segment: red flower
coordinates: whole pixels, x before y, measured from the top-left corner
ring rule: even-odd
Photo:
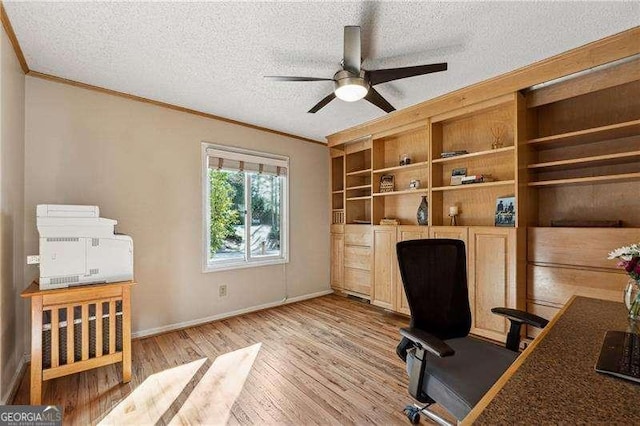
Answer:
[[[631,260],[625,263],[625,271],[629,273],[631,273],[635,270],[637,266],[640,266],[639,264],[640,260],[640,257],[633,257]]]

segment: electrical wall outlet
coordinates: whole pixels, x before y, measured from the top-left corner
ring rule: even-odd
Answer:
[[[39,264],[40,262],[39,255],[30,255],[28,256],[27,257],[27,263],[28,265]]]
[[[226,298],[228,294],[227,291],[227,285],[225,284],[220,284],[218,288],[219,292],[219,298]]]

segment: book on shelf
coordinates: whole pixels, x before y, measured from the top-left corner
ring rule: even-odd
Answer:
[[[466,150],[457,150],[453,151],[446,151],[441,153],[441,158],[448,158],[457,156],[462,155],[468,154],[468,151]]]
[[[389,218],[384,218],[380,220],[380,225],[398,225],[399,223],[397,219]]]
[[[480,174],[478,175],[474,175],[466,176],[462,178],[462,185],[469,184],[479,183],[492,182],[497,180],[491,176],[493,175],[489,174]]]

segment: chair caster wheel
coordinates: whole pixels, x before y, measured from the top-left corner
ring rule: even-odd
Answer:
[[[420,421],[420,416],[419,411],[416,407],[409,405],[405,407],[404,412],[405,414],[412,424],[418,424]]]

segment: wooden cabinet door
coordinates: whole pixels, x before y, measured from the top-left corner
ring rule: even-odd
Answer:
[[[512,228],[469,227],[469,241],[467,253],[468,259],[468,276],[469,296],[472,315],[471,333],[491,339],[504,342],[508,331],[508,321],[502,317],[491,313],[491,308],[496,307],[516,308],[516,282],[515,278],[516,264],[516,230]]]
[[[396,226],[375,226],[373,234],[374,254],[374,266],[373,285],[371,297],[371,303],[378,306],[389,309],[394,309],[396,270],[396,256],[395,252],[396,236]]]
[[[394,248],[394,260],[396,275],[395,294],[396,298],[394,306],[394,310],[402,314],[410,315],[410,311],[403,285],[398,266],[396,253]],[[397,242],[418,239],[424,239],[429,237],[429,232],[428,227],[422,226],[398,226],[397,231]]]
[[[461,240],[465,243],[465,247],[468,252],[468,227],[462,226],[435,226],[430,228],[429,234],[431,238],[453,239],[457,239]]]
[[[331,287],[338,290],[342,290],[344,285],[344,234],[337,234],[331,233]]]

